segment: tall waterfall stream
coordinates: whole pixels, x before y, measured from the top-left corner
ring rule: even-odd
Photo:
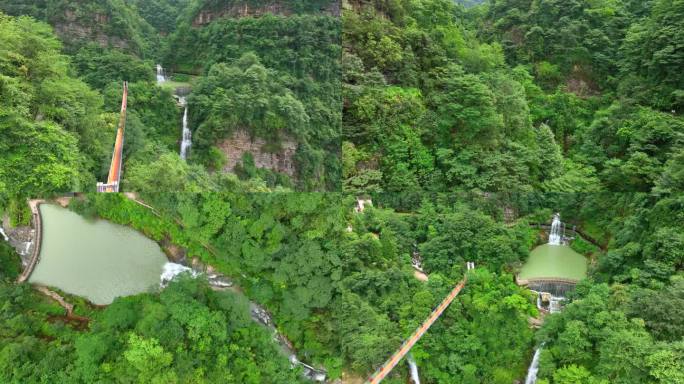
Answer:
[[[560,220],[560,216],[557,212],[553,218],[548,244],[551,245],[562,245],[564,241],[562,233],[562,223]],[[539,368],[539,364],[540,356],[543,345],[543,342],[535,351],[534,355],[526,376],[525,384],[535,384],[537,380],[537,376]],[[548,310],[551,314],[560,312],[562,308],[562,302],[566,299],[561,296],[555,296],[548,294],[549,300]],[[537,306],[540,310],[544,309],[542,306],[542,296],[546,293],[534,291],[537,293]]]

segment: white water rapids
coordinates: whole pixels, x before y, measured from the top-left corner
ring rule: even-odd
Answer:
[[[161,283],[160,283],[163,287],[167,284],[177,276],[185,272],[189,272],[194,277],[198,275],[198,273],[190,268],[176,263],[168,262],[164,264],[162,273],[160,277]]]

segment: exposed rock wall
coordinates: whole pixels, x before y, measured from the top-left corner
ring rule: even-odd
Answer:
[[[86,40],[90,40],[103,47],[112,47],[124,50],[129,49],[129,43],[126,41],[118,37],[108,36],[103,32],[95,30],[94,28],[85,26],[76,22],[67,22],[65,23],[57,23],[54,27],[55,33],[62,39],[67,41]]]
[[[297,148],[297,142],[289,137],[284,137],[281,143],[280,150],[276,152],[271,152],[264,150],[267,146],[266,141],[260,138],[252,138],[246,130],[238,130],[230,137],[217,145],[226,156],[227,162],[223,170],[225,172],[233,172],[236,165],[242,161],[243,154],[248,152],[252,154],[254,161],[256,167],[267,169],[286,174],[291,177],[295,176],[296,170],[294,164],[294,158]]]
[[[223,18],[257,17],[266,14],[288,16],[292,15],[294,11],[280,1],[274,0],[265,5],[256,7],[245,4],[233,4],[217,10],[204,10],[200,11],[193,21],[193,26],[198,27],[209,23],[215,20]],[[329,5],[321,9],[319,13],[339,17],[341,13],[341,1],[332,1]]]

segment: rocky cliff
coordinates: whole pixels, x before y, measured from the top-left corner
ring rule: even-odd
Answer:
[[[257,6],[239,1],[234,2],[230,1],[226,4],[220,7],[212,7],[203,9],[198,12],[194,18],[192,25],[196,27],[205,25],[215,20],[223,18],[258,17],[267,14],[289,16],[298,12],[292,5],[285,1],[279,0],[273,0]],[[341,7],[341,0],[337,0],[324,3],[315,9],[315,13],[337,17],[340,17]]]
[[[252,138],[246,130],[238,130],[229,138],[219,143],[218,146],[225,155],[227,160],[223,170],[225,172],[233,172],[236,165],[242,161],[243,154],[247,153],[251,153],[256,167],[270,170],[286,174],[291,177],[295,177],[296,171],[294,163],[294,158],[297,148],[297,143],[291,137],[284,137],[281,142],[279,150],[275,151],[266,150],[269,146],[266,141],[260,138]]]

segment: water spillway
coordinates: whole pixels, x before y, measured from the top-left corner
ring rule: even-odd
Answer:
[[[108,222],[104,220],[89,220],[67,209],[43,203],[40,207],[43,229],[39,261],[28,280],[33,283],[56,287],[66,292],[85,297],[96,304],[109,304],[117,297],[141,293],[158,287],[163,268],[167,260],[159,245],[133,229]]]
[[[188,150],[192,147],[192,133],[188,126],[188,108],[187,103],[185,97],[180,97],[180,103],[184,108],[184,112],[182,122],[182,138],[180,150],[180,156],[183,160],[187,159]]]

